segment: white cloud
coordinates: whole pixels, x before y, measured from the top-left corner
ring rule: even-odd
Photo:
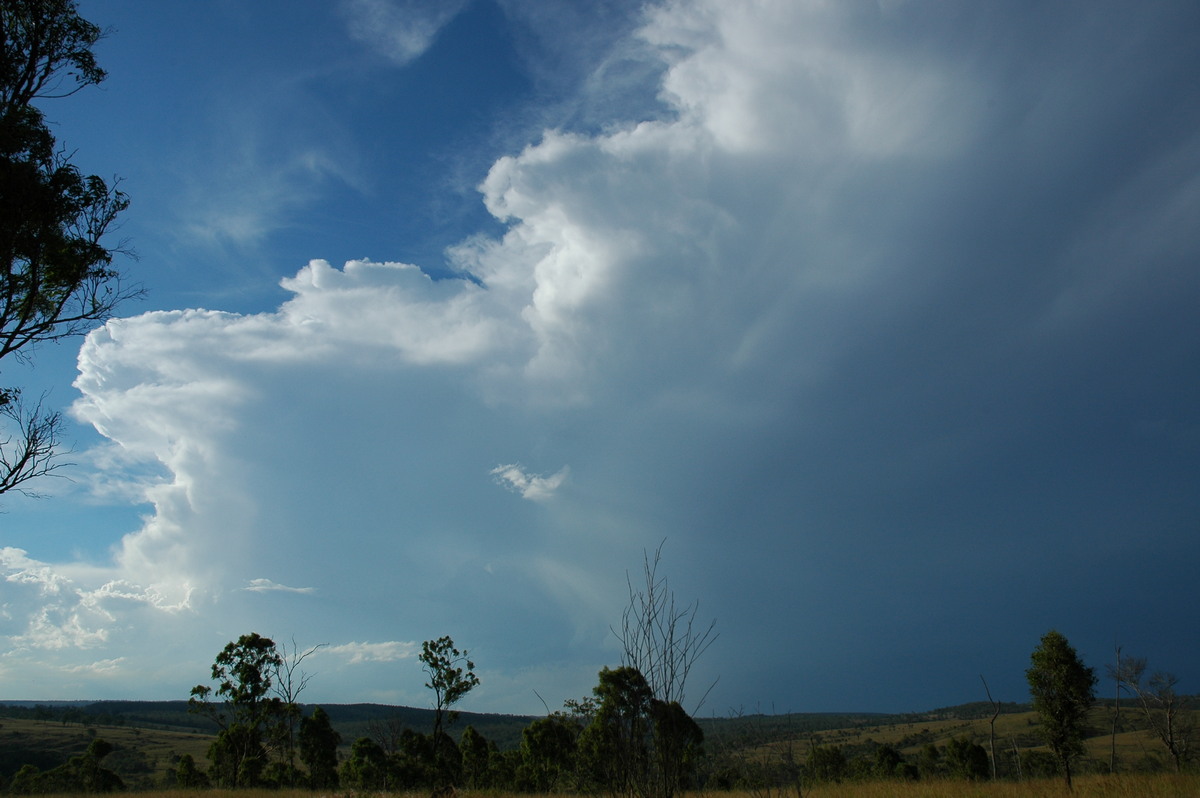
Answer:
[[[354,642],[326,647],[320,651],[321,656],[329,655],[346,659],[350,665],[367,663],[384,662],[393,662],[414,657],[420,646],[415,642],[387,641],[378,643],[362,642]]]
[[[315,588],[309,587],[292,587],[274,582],[265,578],[251,579],[247,587],[241,589],[250,592],[285,592],[303,594],[311,594],[316,592]]]
[[[467,0],[342,0],[341,7],[346,16],[350,35],[355,39],[364,43],[377,53],[402,66],[416,59],[430,47],[437,33],[465,7]]]
[[[524,498],[536,501],[544,501],[550,498],[566,479],[569,473],[569,467],[565,466],[554,474],[547,476],[530,473],[519,464],[496,465],[490,472],[497,483],[519,494]]]

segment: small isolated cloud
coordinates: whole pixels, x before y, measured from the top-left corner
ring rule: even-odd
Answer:
[[[247,587],[243,588],[244,591],[251,592],[285,592],[305,594],[310,594],[315,592],[315,588],[311,587],[293,587],[273,582],[272,580],[264,578],[256,578],[250,580]]]
[[[503,464],[492,469],[490,473],[498,484],[520,495],[524,498],[535,501],[544,501],[549,499],[565,480],[569,473],[569,467],[565,466],[553,475],[547,476],[529,473],[519,464]]]
[[[439,30],[457,15],[466,4],[465,0],[436,0],[432,2],[417,0],[345,0],[342,5],[350,35],[385,57],[402,66],[416,59],[429,48]]]
[[[97,675],[115,674],[120,672],[122,664],[127,660],[123,657],[109,659],[99,660],[87,664],[83,664],[61,668],[64,672],[74,674]]]
[[[390,641],[376,643],[360,642],[353,642],[323,649],[322,654],[330,654],[346,658],[349,665],[372,662],[391,662],[413,657],[417,647],[416,642]]]

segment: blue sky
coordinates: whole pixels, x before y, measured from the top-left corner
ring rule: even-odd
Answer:
[[[534,713],[588,693],[600,668],[620,660],[611,631],[626,601],[626,578],[660,542],[671,587],[721,632],[692,677],[693,700],[717,679],[702,711],[918,710],[982,699],[981,674],[999,699],[1024,700],[1028,655],[1046,629],[1058,628],[1100,672],[1117,644],[1197,687],[1195,572],[1200,558],[1200,96],[1195,3],[664,2],[526,0],[146,3],[81,1],[82,15],[112,31],[96,50],[110,77],[102,86],[44,106],[81,168],[122,178],[132,201],[120,232],[139,256],[124,268],[148,293],[86,339],[40,350],[32,370],[5,362],[3,378],[49,394],[73,419],[70,479],[38,484],[46,499],[5,496],[0,524],[0,684],[5,698],[185,698],[226,642],[248,631],[326,648],[313,658],[308,701],[429,704],[415,653],[421,641],[448,634],[471,651],[483,682],[464,710]]]

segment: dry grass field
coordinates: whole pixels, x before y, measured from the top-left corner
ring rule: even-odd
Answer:
[[[800,742],[767,744],[764,749],[779,749],[790,745],[799,759],[803,760],[810,743],[856,747],[874,743],[891,745],[910,759],[928,742],[942,747],[953,738],[965,737],[987,748],[989,744],[990,721],[986,718],[934,720],[821,731]],[[1119,771],[1170,769],[1163,745],[1144,726],[1144,721],[1136,711],[1127,709],[1122,712],[1123,723],[1129,730],[1116,734],[1115,745]],[[1035,712],[1001,714],[995,721],[995,743],[997,759],[1001,761],[1001,773],[1006,769],[1005,760],[1012,763],[1014,744],[1021,749],[1043,747],[1037,735]],[[1092,735],[1085,740],[1087,762],[1093,769],[1107,771],[1113,744],[1110,709],[1101,704],[1093,709],[1089,721]],[[1200,790],[1192,794],[1200,798]]]
[[[684,798],[1195,798],[1200,795],[1200,774],[1178,774],[1089,776],[1076,779],[1074,792],[1068,792],[1062,780],[1041,780],[1021,782],[979,783],[953,781],[941,781],[922,783],[876,782],[818,786],[805,790],[803,797],[791,792],[773,792],[769,795],[757,792],[717,792],[689,793]],[[135,794],[149,798],[355,798],[352,792],[320,793],[305,791],[234,790],[214,790],[196,791],[179,790],[139,792]],[[458,798],[530,798],[530,796],[509,793],[459,791]],[[427,792],[387,794],[396,798],[427,798]],[[540,798],[578,798],[576,794],[541,795]],[[364,792],[358,798],[369,798]]]
[[[89,730],[78,725],[49,721],[3,718],[0,722],[0,756],[32,748],[46,755],[47,759],[37,764],[44,769],[65,762],[69,757],[83,753],[94,736],[102,738],[117,749],[111,757],[135,757],[128,763],[136,775],[134,782],[160,780],[166,771],[174,768],[179,755],[190,754],[198,762],[203,763],[213,738],[201,734],[142,729],[122,726],[97,726]],[[37,761],[29,758],[20,758],[16,761]]]

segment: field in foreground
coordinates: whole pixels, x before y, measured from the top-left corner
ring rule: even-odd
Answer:
[[[1062,779],[991,783],[946,780],[923,782],[886,782],[823,784],[806,789],[801,797],[793,791],[749,791],[688,793],[680,798],[1066,798],[1193,798],[1200,795],[1200,773],[1179,774],[1120,774],[1113,776],[1085,776],[1076,778],[1074,792],[1068,792]],[[383,794],[342,791],[326,793],[297,790],[210,790],[140,791],[128,794],[143,798],[339,798],[353,796],[395,796],[399,798],[427,798],[428,791]],[[458,792],[459,798],[531,798],[529,794],[465,791]],[[536,794],[544,798],[578,798],[577,794]]]

